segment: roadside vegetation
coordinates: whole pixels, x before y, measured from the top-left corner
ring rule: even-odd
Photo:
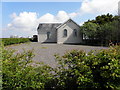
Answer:
[[[21,53],[14,54],[15,51],[10,49],[2,49],[2,70],[3,78],[2,76],[3,85],[2,83],[3,90],[7,90],[6,89],[11,90],[15,89],[26,90],[33,90],[37,89],[42,90],[75,90],[102,89],[107,90],[105,89],[112,90],[119,90],[120,88],[120,46],[113,46],[108,49],[101,50],[97,51],[91,51],[87,53],[83,51],[73,50],[69,52],[68,52],[64,55],[63,56],[55,55],[56,61],[59,65],[55,68],[53,68],[40,62],[41,63],[36,63],[31,60],[34,56],[33,51],[25,51]]]
[[[1,39],[3,44],[4,44],[4,46],[15,44],[25,43],[26,42],[30,42],[30,39],[28,38],[3,38]]]

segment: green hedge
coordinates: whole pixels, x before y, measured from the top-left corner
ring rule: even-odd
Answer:
[[[61,57],[62,56],[56,55],[56,56],[58,63],[58,67],[56,71],[56,76],[58,76],[54,79],[57,80],[57,84],[56,88],[61,88],[61,90],[97,90],[120,90],[120,46],[114,46],[107,49],[105,49],[96,51],[92,51],[88,53],[87,53],[83,51],[76,50],[72,50],[72,51],[67,53]]]
[[[28,42],[31,40],[28,38],[2,38],[2,43],[3,41],[4,46],[14,44],[16,44]]]
[[[2,59],[3,57],[2,64],[3,62],[2,67],[3,80],[2,78],[3,84],[3,90],[120,90],[120,46],[114,46],[116,47],[111,47],[111,48],[98,51],[92,51],[88,53],[84,52],[85,51],[73,50],[71,51],[62,56],[56,55],[55,56],[58,63],[58,67],[54,68],[52,68],[46,65],[37,63],[35,64],[30,64],[33,63],[32,59],[34,55],[31,51],[25,51],[22,53],[14,54],[14,50],[8,50],[2,49]]]
[[[14,50],[5,50],[3,47],[2,52],[2,59],[3,57],[2,64],[2,82],[3,80],[2,87],[3,89],[1,90],[42,90],[44,88],[45,84],[50,78],[51,81],[51,76],[52,78],[50,71],[51,73],[51,68],[49,66],[42,64],[44,63],[40,63],[30,64],[32,63],[32,59],[34,55],[32,52],[33,51],[25,51],[22,53],[16,53],[18,54],[14,55]]]

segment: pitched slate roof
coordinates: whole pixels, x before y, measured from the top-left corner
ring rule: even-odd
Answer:
[[[71,19],[68,19],[66,22],[62,23],[40,23],[37,29],[37,31],[40,27],[40,29],[46,31],[50,30],[54,30],[58,29],[65,24],[70,21],[71,21],[77,25],[79,28],[80,26],[78,24]]]
[[[60,24],[61,26],[61,23],[43,23],[39,24],[37,31],[39,29],[46,31],[51,30],[56,30],[56,26],[57,28]]]
[[[70,21],[71,21],[77,25],[79,28],[80,26],[79,25],[70,18],[71,19],[69,19],[62,24],[57,27],[57,29],[58,29],[65,24]]]

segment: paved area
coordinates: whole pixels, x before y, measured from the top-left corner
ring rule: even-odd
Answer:
[[[11,48],[17,50],[17,52],[22,52],[24,48],[26,50],[32,50],[33,48],[35,56],[33,59],[35,61],[40,61],[44,62],[44,63],[49,65],[53,67],[57,66],[56,65],[55,59],[54,55],[56,54],[65,55],[63,54],[71,50],[75,49],[79,50],[83,50],[87,52],[91,51],[89,50],[94,50],[105,49],[106,47],[91,46],[77,45],[73,45],[59,44],[61,45],[57,44],[41,44],[37,42],[31,42],[33,43],[29,43],[17,45],[13,45],[8,48]]]

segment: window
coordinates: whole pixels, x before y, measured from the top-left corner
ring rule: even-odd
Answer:
[[[50,32],[47,32],[47,39],[50,39]]]
[[[67,29],[64,29],[63,37],[67,37]]]
[[[73,34],[76,38],[77,36],[77,30],[75,28],[73,31]]]

